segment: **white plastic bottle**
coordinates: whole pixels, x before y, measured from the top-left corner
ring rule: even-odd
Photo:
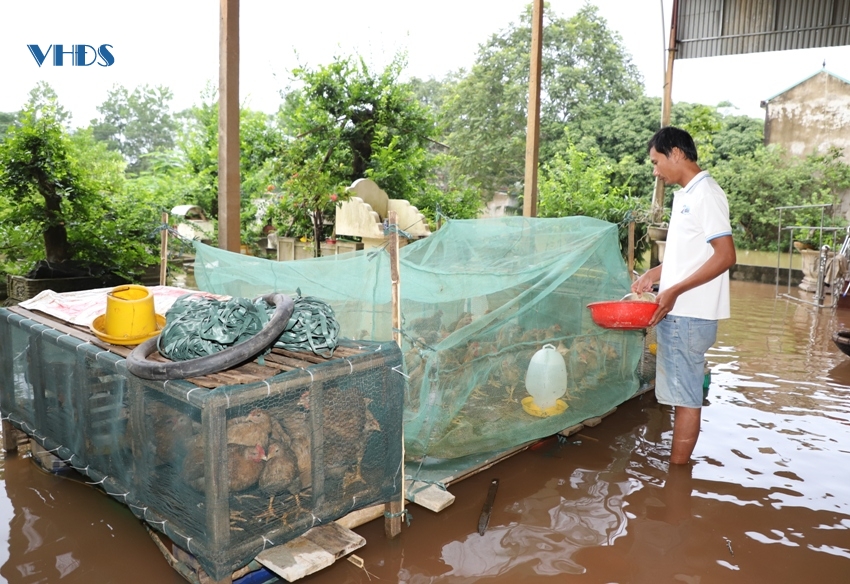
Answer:
[[[566,364],[563,357],[552,344],[547,344],[533,355],[528,368],[525,381],[527,391],[532,397],[534,402],[542,411],[556,405],[556,400],[566,394],[567,380]]]

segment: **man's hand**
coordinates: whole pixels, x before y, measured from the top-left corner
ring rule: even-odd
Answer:
[[[674,307],[679,294],[672,289],[669,289],[657,294],[656,301],[659,305],[652,317],[649,323],[650,327],[657,325],[672,309]]]
[[[631,289],[633,293],[640,294],[652,291],[652,287],[660,278],[660,273],[661,267],[660,265],[645,272],[632,284]]]

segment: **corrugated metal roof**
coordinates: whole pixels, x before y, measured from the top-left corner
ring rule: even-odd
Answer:
[[[679,0],[677,27],[677,59],[820,47],[850,45],[850,0]]]

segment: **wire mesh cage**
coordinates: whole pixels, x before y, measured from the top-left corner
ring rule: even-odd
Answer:
[[[217,580],[246,564],[263,549],[285,543],[314,526],[340,518],[353,510],[400,498],[402,482],[402,419],[404,382],[401,351],[394,343],[342,342],[331,359],[276,350],[259,362],[241,366],[240,373],[224,372],[192,380],[146,381],[128,373],[122,357],[75,337],[0,308],[1,406],[7,419],[71,465],[195,557],[208,574]]]

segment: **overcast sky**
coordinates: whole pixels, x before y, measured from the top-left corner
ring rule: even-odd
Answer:
[[[197,102],[207,83],[218,83],[219,2],[215,0],[147,0],[143,2],[95,0],[0,0],[0,111],[15,111],[25,103],[29,91],[40,79],[49,82],[57,91],[61,103],[72,112],[74,125],[85,125],[97,115],[96,106],[103,102],[109,88],[118,83],[131,89],[142,84],[165,85],[175,93],[172,106],[176,111]],[[330,63],[334,56],[360,54],[372,68],[383,68],[399,50],[408,52],[407,76],[442,78],[447,72],[473,65],[477,48],[493,34],[519,19],[526,0],[310,0],[241,0],[241,50],[240,99],[249,107],[273,113],[280,101],[279,92],[287,84],[289,70],[300,64],[315,66]],[[672,99],[713,105],[730,100],[742,114],[762,118],[759,102],[781,92],[820,70],[825,59],[827,70],[850,80],[850,46],[675,61]],[[610,28],[618,32],[643,76],[647,94],[659,96],[662,92],[665,42],[672,0],[595,0]],[[28,48],[32,43],[44,50],[51,44],[112,45],[113,65],[81,67],[53,66],[50,55],[40,68]],[[559,16],[569,17],[581,7],[584,0],[550,0],[550,9]]]

